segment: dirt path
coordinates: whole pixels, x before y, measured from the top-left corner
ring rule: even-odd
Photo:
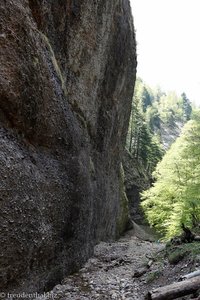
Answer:
[[[133,277],[135,271],[140,267],[149,261],[152,256],[157,252],[163,249],[163,245],[158,243],[153,242],[143,241],[134,236],[129,233],[118,241],[110,243],[101,243],[95,247],[94,257],[88,260],[83,269],[82,269],[76,274],[68,277],[63,280],[62,284],[55,287],[52,292],[54,299],[78,300],[87,299],[119,299],[142,300],[147,290],[145,287],[146,283],[142,277],[139,279]]]

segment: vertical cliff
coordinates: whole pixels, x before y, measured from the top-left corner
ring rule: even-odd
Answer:
[[[145,168],[143,163],[135,158],[130,153],[127,149],[125,149],[123,159],[123,165],[125,177],[125,187],[127,198],[128,198],[129,212],[131,219],[139,224],[144,223],[145,221],[144,214],[140,206],[141,202],[140,195],[140,193],[150,187],[152,180],[152,176]]]
[[[133,24],[128,0],[16,0],[1,0],[0,7],[0,181],[0,234],[1,238],[0,269],[0,290],[38,291],[49,288],[67,274],[76,270],[91,255],[95,241],[116,237],[118,217],[122,215],[120,204],[120,165],[127,129],[136,70],[136,56]]]

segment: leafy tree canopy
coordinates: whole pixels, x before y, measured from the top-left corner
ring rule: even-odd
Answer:
[[[159,162],[154,173],[155,181],[154,185],[148,190],[142,193],[142,206],[150,224],[160,232],[168,239],[181,232],[181,224],[183,223],[190,227],[198,226],[197,225],[200,221],[200,114],[196,111],[194,115],[194,119],[188,122],[184,127],[181,135],[171,147],[164,156],[161,162]]]

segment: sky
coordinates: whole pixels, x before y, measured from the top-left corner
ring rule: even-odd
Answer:
[[[200,0],[130,0],[132,9],[136,33],[138,62],[137,75],[141,77],[146,83],[153,87],[159,85],[165,91],[175,90],[179,95],[184,91],[190,100],[200,106],[200,16]]]

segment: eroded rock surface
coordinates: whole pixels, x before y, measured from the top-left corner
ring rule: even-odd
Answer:
[[[82,1],[70,0],[1,0],[0,5],[0,181],[0,231],[1,240],[0,267],[1,271],[0,284],[0,291],[37,291],[48,290],[65,275],[78,269],[92,253],[94,243],[99,240],[115,237],[118,218],[121,214],[120,201],[120,161],[127,129],[135,77],[136,57],[133,24],[128,0],[86,0]]]

